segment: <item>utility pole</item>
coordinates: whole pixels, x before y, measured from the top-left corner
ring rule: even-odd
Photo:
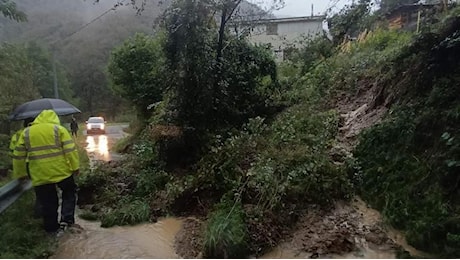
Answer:
[[[56,68],[56,60],[55,56],[56,46],[58,42],[62,41],[71,37],[77,33],[84,29],[110,12],[116,10],[120,3],[122,3],[126,0],[122,0],[121,2],[114,5],[114,6],[84,25],[77,30],[75,31],[63,38],[59,39],[52,43],[50,45],[52,49],[53,66],[54,88],[54,95],[56,99],[59,98],[58,86]]]
[[[54,85],[54,96],[57,100],[59,98],[58,85],[57,79],[56,66],[56,61],[54,53],[54,50],[52,55],[53,61],[53,69]]]

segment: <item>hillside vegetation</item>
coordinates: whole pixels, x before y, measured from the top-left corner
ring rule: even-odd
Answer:
[[[459,16],[458,9],[438,14],[433,24],[426,22],[419,34],[389,30],[364,7],[365,1],[334,17],[336,22],[353,15],[353,22],[361,23],[361,30],[366,30],[357,41],[342,44],[321,38],[309,41],[307,46],[291,54],[290,60],[278,66],[276,76],[256,78],[260,81],[246,81],[256,92],[240,95],[236,104],[226,95],[215,108],[214,113],[226,113],[226,106],[237,106],[228,111],[244,111],[236,117],[225,117],[236,121],[219,121],[200,99],[182,99],[181,91],[186,91],[212,67],[200,66],[212,52],[204,37],[190,45],[173,45],[177,31],[169,32],[167,27],[158,51],[166,56],[161,62],[179,64],[175,70],[186,70],[178,81],[156,106],[147,126],[132,142],[130,153],[137,166],[104,167],[86,179],[82,186],[88,188],[125,181],[129,190],[100,190],[90,199],[114,210],[98,212],[102,219],[134,222],[146,220],[143,214],[134,215],[136,204],[118,203],[121,197],[144,206],[148,204],[154,217],[170,213],[202,216],[206,226],[201,236],[204,255],[214,257],[239,257],[248,253],[259,254],[278,243],[302,212],[311,205],[332,206],[334,201],[350,199],[355,194],[360,195],[372,206],[381,211],[388,223],[407,232],[408,241],[417,248],[442,256],[458,258],[458,147],[458,56]],[[224,69],[229,77],[216,90],[232,93],[234,72],[248,64],[236,62],[229,55],[224,61],[238,66]],[[265,99],[263,107],[246,107],[245,98]],[[192,96],[201,98],[210,95],[211,99],[216,92],[195,92]],[[200,91],[215,83],[204,76]],[[360,124],[350,126],[349,117],[352,113]],[[187,21],[199,26],[200,18],[191,16]],[[190,32],[189,38],[205,33],[206,29]],[[184,48],[184,53],[170,54],[171,48]],[[193,102],[197,102],[202,109],[189,110]],[[242,48],[231,44],[225,53],[233,55],[232,48]],[[259,54],[250,61],[257,66]],[[198,73],[193,80],[187,73]],[[207,54],[190,59],[202,51]],[[92,187],[94,177],[99,183]],[[113,55],[123,53],[122,48]],[[168,85],[171,79],[165,74]],[[179,13],[174,19],[183,17]]]
[[[383,122],[368,130],[363,134],[355,153],[359,163],[359,173],[362,177],[360,185],[364,197],[376,208],[381,210],[387,219],[393,226],[407,231],[408,241],[418,248],[437,253],[444,257],[458,257],[460,253],[459,190],[460,179],[458,175],[460,163],[459,142],[460,104],[458,100],[459,90],[459,72],[460,24],[459,9],[455,9],[438,24],[416,37],[390,61],[394,64],[399,64],[394,69],[385,73],[388,79],[381,83],[382,99],[391,110]]]

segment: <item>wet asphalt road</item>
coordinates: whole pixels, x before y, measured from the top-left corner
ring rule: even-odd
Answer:
[[[128,135],[122,131],[124,128],[128,127],[128,124],[119,124],[115,125],[107,125],[105,134],[93,134],[87,135],[86,130],[82,132],[85,136],[85,147],[87,151],[90,162],[99,161],[108,161],[112,160],[118,156],[112,150],[113,145],[120,139]]]

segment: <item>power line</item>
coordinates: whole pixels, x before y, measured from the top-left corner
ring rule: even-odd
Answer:
[[[114,10],[119,6],[122,5],[125,0],[120,1],[122,2],[118,2],[112,7],[93,19],[89,22],[85,24],[78,29],[67,36],[57,40],[49,45],[53,48],[59,42],[69,38],[81,31],[103,17],[104,16]],[[58,84],[57,80],[56,69],[56,62],[55,57],[53,51],[53,75],[54,79],[53,80],[53,84],[54,94],[55,98],[59,98]]]
[[[341,1],[339,0],[330,0],[328,6],[326,10],[329,11],[330,11],[337,6],[337,4]]]
[[[63,38],[57,40],[50,44],[50,46],[54,46],[59,42],[67,39],[78,33],[84,29],[100,19],[104,16],[112,11],[116,10],[117,7],[123,4],[124,1],[125,3],[125,0],[121,0],[123,1],[119,2],[109,9],[104,12],[98,16],[94,18],[89,22],[85,24],[75,31],[68,35]]]

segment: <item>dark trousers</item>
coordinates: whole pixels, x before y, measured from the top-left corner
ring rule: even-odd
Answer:
[[[59,229],[58,216],[58,210],[59,204],[56,186],[62,190],[61,222],[65,222],[69,224],[74,224],[75,220],[74,213],[75,215],[76,195],[76,186],[73,175],[55,184],[48,184],[37,186],[35,188],[37,197],[42,207],[43,211],[43,215],[44,225],[45,231],[50,232],[54,232]]]
[[[36,199],[35,197],[34,214],[34,218],[41,218],[43,214],[43,209],[38,199],[37,189],[35,189]]]
[[[41,205],[38,199],[37,189],[33,189],[35,190],[35,197],[34,214],[34,218],[38,218],[42,217],[42,212],[43,210]],[[26,162],[26,167],[27,175],[31,178],[29,170],[29,164],[30,163]]]

